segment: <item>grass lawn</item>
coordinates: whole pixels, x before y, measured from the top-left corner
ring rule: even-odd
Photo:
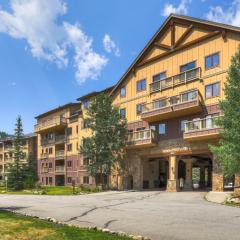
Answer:
[[[98,192],[98,189],[95,188],[91,189],[87,188],[83,188],[75,187],[75,191],[73,194],[73,190],[72,187],[62,186],[42,186],[40,192],[43,192],[44,195],[72,195],[76,194],[87,193]],[[25,190],[21,191],[10,191],[6,192],[4,187],[0,187],[0,194],[13,194],[28,195],[37,194],[36,189]]]
[[[0,239],[3,240],[59,240],[57,239],[66,240],[127,240],[131,239],[127,237],[122,237],[105,233],[99,231],[84,229],[73,227],[55,224],[47,221],[23,216],[9,212],[4,211],[0,211]]]

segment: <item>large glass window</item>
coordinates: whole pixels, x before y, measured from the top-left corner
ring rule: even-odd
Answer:
[[[124,118],[122,119],[126,118],[126,109],[124,108],[122,109],[120,109],[120,114],[121,118]]]
[[[166,78],[166,72],[161,72],[161,73],[154,75],[152,79],[153,81],[154,82],[162,80]]]
[[[180,129],[182,132],[185,131],[185,122],[186,124],[187,120],[181,120],[180,123]]]
[[[136,82],[138,83],[135,84],[137,84],[136,88],[137,86],[137,92],[140,91],[146,90],[146,80],[144,79],[141,80]]]
[[[189,63],[188,63],[184,65],[180,66],[180,72],[184,72],[188,70],[194,69],[196,66],[196,62],[194,61]]]
[[[120,97],[125,97],[126,95],[126,88],[124,85],[122,88],[121,86],[120,93]]]
[[[220,92],[219,83],[215,83],[213,84],[207,85],[205,88],[205,97],[208,98],[215,97],[219,96]]]
[[[160,108],[167,106],[167,99],[163,99],[159,100],[153,101],[152,105],[153,103],[153,109],[157,109]]]
[[[196,99],[197,97],[197,91],[190,91],[192,92],[187,92],[182,94],[182,102],[191,101]]]
[[[142,113],[142,104],[137,104],[136,107],[136,114],[138,115]]]
[[[166,124],[164,123],[160,123],[159,126],[159,134],[162,135],[166,134]]]
[[[215,67],[219,65],[219,53],[215,53],[215,54],[210,55],[206,57],[205,58],[205,68],[207,69]]]

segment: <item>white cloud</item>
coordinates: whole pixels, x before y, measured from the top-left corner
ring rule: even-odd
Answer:
[[[14,87],[18,84],[15,82],[10,82],[7,84],[11,87]]]
[[[173,13],[176,14],[182,14],[186,15],[188,12],[188,7],[191,2],[191,0],[181,0],[178,6],[174,6],[173,4],[167,3],[165,5],[163,10],[162,15],[166,17]]]
[[[240,0],[234,0],[227,9],[219,5],[210,7],[210,11],[206,14],[206,18],[209,20],[219,22],[228,24],[238,26],[240,27]]]
[[[2,10],[0,5],[0,32],[5,33],[16,39],[25,39],[33,56],[39,59],[43,59],[56,64],[59,68],[68,66],[70,61],[70,52],[73,52],[74,56],[74,64],[76,71],[75,75],[78,82],[81,83],[85,82],[88,78],[93,79],[97,79],[108,60],[103,56],[95,52],[94,51],[92,45],[93,40],[86,35],[81,29],[80,25],[78,24],[73,25],[67,22],[61,22],[60,17],[67,13],[67,6],[65,2],[61,0],[10,0],[10,6],[11,12],[9,12]]]
[[[108,34],[105,34],[104,38],[103,39],[103,45],[106,52],[110,53],[114,53],[115,55],[115,56],[119,57],[120,55],[120,51],[116,44],[111,38]]]

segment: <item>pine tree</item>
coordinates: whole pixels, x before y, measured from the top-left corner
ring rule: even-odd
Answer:
[[[7,168],[8,181],[8,185],[10,189],[17,190],[22,190],[24,185],[24,165],[22,160],[24,159],[24,155],[22,150],[23,144],[23,134],[22,121],[20,116],[18,116],[16,122],[15,127],[16,125],[13,144],[13,163],[10,163]]]
[[[122,166],[123,155],[124,155],[125,138],[127,130],[126,127],[126,121],[122,119],[119,113],[119,109],[112,106],[112,100],[110,96],[106,94],[101,94],[91,99],[91,103],[87,113],[87,117],[86,120],[91,131],[93,133],[91,137],[85,138],[83,140],[83,144],[80,149],[81,154],[88,159],[89,163],[87,169],[89,175],[93,177],[100,176],[100,182],[103,186],[103,175],[110,176],[112,169],[117,165]]]
[[[217,158],[220,162],[221,168],[226,176],[233,176],[236,174],[240,174],[240,111],[240,46],[237,52],[232,58],[231,61],[231,65],[228,71],[228,75],[224,90],[225,94],[225,99],[220,102],[220,108],[224,115],[218,120],[218,125],[223,128],[221,135],[221,139],[218,146],[210,146],[211,151],[215,154]]]
[[[37,170],[37,162],[32,153],[31,152],[28,156],[27,163],[24,170],[24,188],[30,189],[35,187],[35,185],[38,179]]]

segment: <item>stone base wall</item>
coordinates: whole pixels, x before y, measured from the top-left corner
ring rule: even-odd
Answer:
[[[212,191],[220,192],[224,191],[224,179],[223,174],[219,173],[213,173],[212,176]]]
[[[167,187],[167,192],[175,192],[179,191],[179,181],[177,180],[168,180]]]
[[[235,186],[239,187],[239,188],[235,188],[234,191],[236,193],[240,194],[240,180],[240,175],[236,175],[235,178]]]

